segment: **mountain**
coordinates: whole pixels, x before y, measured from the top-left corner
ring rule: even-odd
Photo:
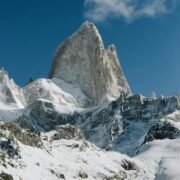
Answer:
[[[92,101],[93,105],[96,105],[109,102],[119,97],[121,93],[131,94],[130,88],[126,79],[120,66],[119,61],[116,50],[114,44],[105,49],[103,43],[102,39],[96,27],[91,23],[85,22],[76,33],[75,33],[70,37],[63,43],[58,47],[54,55],[52,66],[49,74],[49,78],[56,78],[61,79],[68,83],[72,84],[77,85],[86,96]]]
[[[0,179],[5,180],[56,180],[60,179],[73,180],[81,179],[98,180],[178,180],[180,177],[179,169],[180,137],[180,97],[176,96],[166,97],[145,97],[140,94],[132,94],[130,88],[119,63],[114,45],[105,49],[101,38],[96,27],[91,23],[85,22],[76,33],[58,47],[55,53],[51,69],[49,75],[49,79],[43,78],[31,82],[22,88],[16,85],[4,69],[0,69]]]
[[[10,104],[14,106],[14,108],[23,108],[26,104],[25,99],[23,95],[22,89],[15,84],[13,80],[9,78],[8,73],[3,69],[1,69],[0,72],[0,93],[1,91],[0,97],[1,109],[3,105],[5,107],[3,108],[8,108],[8,104]]]

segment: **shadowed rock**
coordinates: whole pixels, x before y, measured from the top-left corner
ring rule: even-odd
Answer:
[[[173,125],[172,123],[165,121],[159,121],[159,122],[150,128],[150,129],[145,138],[144,143],[149,142],[155,140],[159,140],[167,138],[170,139],[174,139],[178,137],[179,135],[180,137],[180,130]]]

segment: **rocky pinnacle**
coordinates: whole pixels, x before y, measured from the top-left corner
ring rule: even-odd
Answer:
[[[78,85],[81,90],[88,98],[92,100],[93,104],[97,105],[98,104],[106,103],[113,100],[118,98],[122,93],[130,94],[131,92],[129,85],[124,75],[120,65],[115,46],[111,44],[106,50],[101,37],[95,25],[89,22],[85,22],[76,33],[75,33],[59,46],[56,51],[54,55],[51,69],[49,74],[49,78],[56,78],[61,79],[68,83]]]

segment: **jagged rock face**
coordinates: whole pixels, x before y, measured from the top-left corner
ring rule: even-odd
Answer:
[[[85,138],[86,139],[91,142],[104,149],[112,149],[114,146],[116,141],[119,137],[123,131],[123,125],[120,113],[120,111],[114,111],[111,105],[103,107],[97,107],[93,109],[88,109],[81,112],[73,111],[75,112],[70,113],[57,111],[54,104],[48,101],[37,100],[28,108],[28,112],[24,110],[24,114],[16,121],[22,128],[32,130],[30,131],[38,133],[41,132],[48,132],[56,129],[57,133],[57,138],[65,138],[65,136],[69,137],[73,137],[73,134],[77,134],[76,136],[80,137],[77,130],[74,126],[78,127]]]
[[[21,88],[16,85],[13,80],[9,78],[8,74],[4,69],[0,69],[0,104],[2,105],[1,108],[8,108],[8,105],[13,105],[15,107],[19,108],[23,108],[26,104],[26,102],[22,91]]]
[[[67,125],[61,125],[57,128],[57,132],[54,133],[51,138],[51,141],[56,140],[64,139],[71,140],[69,139],[74,139],[78,140],[83,139],[83,135],[81,133],[80,129],[79,129],[76,127],[69,124],[65,124]]]
[[[165,98],[161,97],[157,99],[147,98],[146,98],[139,94],[137,94],[124,99],[122,103],[122,99],[120,99],[121,108],[123,116],[130,120],[149,120],[153,118],[162,118],[162,117],[175,111],[180,109],[179,100],[179,98],[175,96]]]
[[[92,111],[80,114],[79,115],[76,119],[77,119],[77,126],[79,126],[84,135],[87,140],[97,145],[97,146],[107,150],[114,149],[115,145],[116,147],[116,142],[124,131],[123,126],[122,118],[120,112],[121,111],[114,110],[112,106],[110,104],[109,106]]]
[[[117,100],[108,105],[104,106],[99,106],[95,108],[84,109],[82,112],[75,111],[71,113],[65,112],[61,112],[61,110],[56,108],[52,102],[43,100],[38,100],[31,104],[28,109],[28,113],[25,111],[22,117],[18,120],[18,124],[25,129],[29,129],[35,132],[50,131],[56,129],[61,125],[71,124],[77,126],[81,131],[85,138],[89,141],[104,149],[109,149],[107,150],[115,149],[121,152],[122,148],[127,146],[120,143],[129,142],[129,136],[133,135],[134,132],[139,131],[137,137],[143,140],[137,143],[137,147],[142,144],[144,138],[142,138],[152,125],[151,124],[152,119],[159,119],[165,117],[165,116],[174,112],[180,108],[177,97],[161,98],[158,99],[146,98],[138,94],[133,96],[125,97],[121,97]],[[137,128],[135,131],[134,129],[137,123]],[[128,149],[132,146],[128,145]]]
[[[27,145],[35,147],[42,147],[42,142],[39,136],[36,134],[21,128],[18,124],[13,122],[5,123],[1,121],[0,122],[0,134],[1,136],[6,138],[10,141],[14,141],[15,138],[19,141],[26,145]],[[11,133],[6,134],[7,132],[8,131]]]
[[[170,139],[174,139],[178,137],[180,137],[180,130],[171,123],[167,121],[158,121],[155,125],[151,127],[146,136],[144,142],[145,143],[158,139],[161,140],[166,138]]]
[[[31,105],[30,106],[28,110],[29,111],[27,114],[26,110],[24,113],[17,121],[20,126],[24,128],[29,129],[35,132],[42,131],[50,131],[56,128],[56,126],[68,124],[75,124],[75,115],[68,114],[64,113],[60,113],[56,110],[55,109],[53,103],[39,100],[37,100]]]
[[[51,70],[49,74],[49,78],[53,78],[53,77],[61,79],[68,83],[74,84],[79,86],[82,91],[88,98],[92,99],[94,104],[99,104],[110,101],[114,98],[118,98],[121,93],[123,92],[127,94],[131,93],[129,86],[120,66],[115,47],[113,45],[105,49],[100,35],[98,31],[94,25],[88,22],[85,22],[76,33],[71,36],[68,40],[63,43],[58,47],[53,59],[53,62]]]

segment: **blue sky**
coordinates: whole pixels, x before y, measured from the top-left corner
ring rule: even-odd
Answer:
[[[179,0],[165,1],[167,0],[134,0],[133,2],[125,0],[85,0],[52,0],[54,1],[46,0],[18,0],[14,1],[10,0],[2,0],[0,3],[0,67],[4,67],[9,73],[12,78],[20,85],[24,85],[31,76],[34,78],[47,77],[50,68],[52,56],[57,46],[70,35],[87,19],[94,22],[98,28],[103,38],[105,47],[112,43],[116,45],[122,67],[127,78],[134,93],[141,93],[145,95],[150,95],[153,90],[159,94],[170,95],[176,92],[180,92],[180,11]]]

